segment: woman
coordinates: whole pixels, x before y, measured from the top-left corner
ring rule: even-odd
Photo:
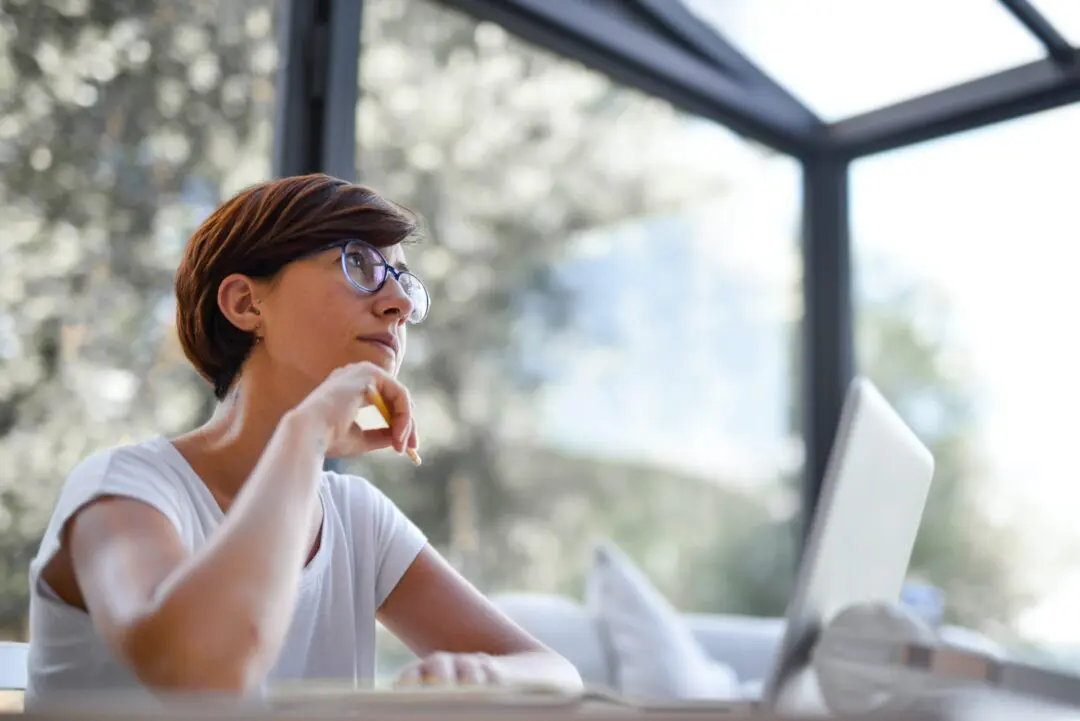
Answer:
[[[404,682],[467,684],[546,684],[573,691],[582,685],[576,669],[503,616],[429,546],[420,531],[379,491],[362,479],[323,471],[324,458],[417,447],[417,430],[408,393],[395,378],[405,351],[406,327],[427,315],[428,293],[406,267],[402,243],[417,230],[413,218],[366,188],[319,174],[271,182],[246,190],[217,209],[193,235],[176,275],[177,327],[186,356],[213,388],[221,404],[206,425],[175,439],[157,438],[95,454],[76,467],[68,478],[29,575],[32,588],[28,704],[84,689],[222,690],[239,694],[263,690],[268,679],[370,679],[374,673],[375,621],[377,617],[422,659],[404,672]],[[362,431],[353,421],[373,385],[392,411],[389,429]]]

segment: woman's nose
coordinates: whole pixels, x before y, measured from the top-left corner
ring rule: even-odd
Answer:
[[[413,313],[414,303],[397,278],[390,276],[376,298],[377,312],[381,315],[389,315],[397,317],[407,318]]]

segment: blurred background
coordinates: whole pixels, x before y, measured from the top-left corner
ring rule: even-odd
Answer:
[[[673,46],[695,61],[679,74],[610,59],[627,47],[590,54],[550,17],[546,32],[529,32],[521,18],[536,3],[415,0],[315,0],[315,18],[348,5],[356,20],[298,49],[295,22],[311,8],[274,0],[1,0],[0,5],[0,638],[23,639],[27,622],[27,570],[61,483],[76,461],[102,447],[190,429],[213,411],[212,392],[187,365],[175,337],[172,276],[188,235],[220,201],[245,186],[294,169],[350,175],[423,214],[428,236],[409,256],[435,300],[428,322],[412,330],[404,379],[415,395],[423,434],[423,467],[379,454],[347,465],[385,490],[462,572],[486,592],[533,591],[581,597],[594,541],[614,540],[679,610],[781,616],[791,587],[803,520],[811,509],[841,380],[856,369],[875,381],[937,456],[937,475],[911,569],[912,578],[942,590],[945,617],[1026,653],[1080,665],[1080,469],[1075,454],[1080,389],[1075,242],[1080,222],[1074,179],[1080,164],[1080,106],[1074,47],[1080,40],[1080,1],[1032,0],[1067,49],[1020,21],[1013,4],[988,0],[685,0],[672,14],[645,1],[670,30],[630,44],[660,63]],[[880,109],[964,83],[1007,96],[1011,67],[1034,73],[1053,88],[1020,109],[957,122],[928,119],[879,143],[867,129]],[[706,102],[724,61],[749,74],[731,48],[780,88]],[[567,1],[538,15],[605,18],[582,33],[638,26],[613,2]],[[319,95],[285,60],[323,65],[350,92]],[[306,167],[300,157],[313,136],[320,145]],[[828,145],[831,122],[851,146]]]

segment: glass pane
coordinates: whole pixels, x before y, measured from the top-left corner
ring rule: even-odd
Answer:
[[[432,1],[367,0],[365,6],[359,134],[359,177],[426,216],[430,236],[410,250],[410,260],[433,293],[431,316],[412,335],[404,378],[415,396],[425,446],[424,464],[416,473],[395,459],[358,466],[404,508],[465,574],[484,590],[566,594],[581,601],[595,539],[610,539],[625,551],[672,604],[682,610],[782,614],[790,582],[801,446],[792,429],[801,266],[798,249],[800,174],[797,164],[572,63]]]
[[[944,588],[950,622],[978,629],[1015,648],[1073,654],[1080,645],[1080,574],[1076,562],[1080,539],[1075,520],[1080,497],[1077,475],[1075,410],[1080,406],[1080,337],[1075,319],[1080,297],[1073,240],[1080,228],[1080,208],[1063,174],[1080,165],[1080,145],[1076,138],[1080,107],[1074,106],[855,163],[852,174],[852,219],[857,262],[858,346],[860,360],[936,452],[938,468],[914,561],[914,572]]]
[[[187,430],[207,416],[213,400],[207,385],[195,376],[175,341],[172,278],[187,236],[224,195],[269,176],[276,58],[275,0],[171,0],[167,3],[6,2],[0,12],[0,226],[3,230],[0,269],[0,533],[0,638],[22,636],[27,619],[27,570],[60,485],[75,463],[97,449],[155,434]]]
[[[826,121],[833,121],[944,88],[1043,57],[1045,49],[997,3],[987,0],[893,0],[888,2],[852,0],[683,0],[691,10],[720,30],[725,37]]]
[[[1080,3],[1075,0],[1033,0],[1033,4],[1074,47],[1080,46]]]

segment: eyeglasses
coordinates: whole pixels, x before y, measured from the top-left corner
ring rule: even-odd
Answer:
[[[430,297],[425,287],[418,277],[409,271],[393,268],[377,248],[363,241],[353,239],[339,241],[322,248],[318,252],[340,247],[342,268],[346,278],[356,289],[366,294],[374,294],[380,291],[391,276],[396,280],[411,302],[412,308],[407,320],[412,323],[419,323],[425,319],[430,308]]]

